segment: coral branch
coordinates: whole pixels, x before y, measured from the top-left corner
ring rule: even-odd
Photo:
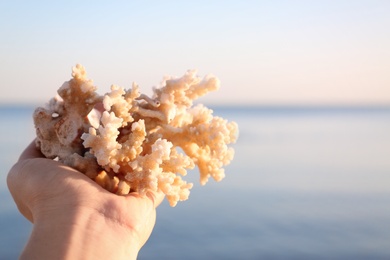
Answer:
[[[72,79],[64,83],[58,90],[58,96],[50,100],[46,108],[37,108],[33,114],[37,137],[36,143],[46,157],[58,160],[82,172],[108,191],[119,194],[127,194],[134,191],[143,194],[150,190],[164,192],[171,206],[175,206],[177,202],[188,199],[193,183],[188,183],[181,178],[187,174],[187,170],[198,167],[200,174],[200,182],[204,185],[211,176],[217,182],[225,177],[224,167],[233,159],[234,151],[228,144],[236,142],[238,135],[238,127],[236,123],[212,115],[213,111],[201,105],[193,106],[193,102],[199,97],[219,88],[219,80],[212,76],[198,77],[195,70],[189,70],[182,78],[167,78],[160,88],[154,89],[152,98],[140,93],[135,82],[129,91],[115,85],[111,85],[111,91],[102,96],[96,94],[96,88],[87,77],[84,67],[77,64],[72,71]]]

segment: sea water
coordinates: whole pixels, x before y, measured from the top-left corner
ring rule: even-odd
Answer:
[[[173,209],[165,202],[158,208],[156,226],[148,242],[140,251],[139,259],[390,259],[390,108],[323,108],[271,107],[214,107],[214,114],[237,122],[240,130],[238,142],[234,145],[235,157],[231,165],[226,167],[226,178],[218,183],[211,179],[204,187],[199,184],[197,170],[190,171],[185,178],[195,184],[188,201],[181,202]],[[1,107],[0,112],[0,161],[2,166],[0,189],[0,259],[16,259],[27,240],[32,225],[19,214],[6,187],[6,174],[24,148],[35,136],[31,116],[33,107]]]

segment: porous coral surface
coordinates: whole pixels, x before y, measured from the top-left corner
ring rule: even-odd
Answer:
[[[200,182],[203,186],[211,176],[216,182],[225,178],[224,167],[233,159],[234,151],[228,144],[236,142],[238,135],[238,124],[213,115],[213,111],[200,104],[194,105],[194,100],[219,88],[219,81],[215,76],[198,77],[195,70],[189,70],[181,78],[167,77],[160,87],[153,89],[152,98],[140,93],[138,85],[134,83],[129,90],[112,84],[110,92],[103,95],[98,94],[92,80],[88,79],[84,67],[78,64],[72,70],[72,78],[60,87],[57,96],[50,100],[45,108],[40,107],[35,110],[33,117],[37,135],[36,144],[47,158],[55,159],[85,174],[101,186],[111,192],[123,195],[133,192],[144,194],[149,190],[163,192],[171,206],[176,206],[177,202],[188,199],[193,183],[187,183],[182,177],[186,175],[188,169],[198,168],[200,175]]]

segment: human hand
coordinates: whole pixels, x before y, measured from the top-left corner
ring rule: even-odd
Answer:
[[[22,254],[21,259],[109,259],[136,258],[138,252],[148,239],[154,227],[156,216],[156,208],[161,202],[164,194],[149,192],[146,197],[135,193],[131,193],[125,196],[119,196],[106,191],[85,175],[60,163],[43,157],[33,142],[27,147],[9,173],[6,182],[20,212],[30,221],[34,224],[33,230],[25,249]]]

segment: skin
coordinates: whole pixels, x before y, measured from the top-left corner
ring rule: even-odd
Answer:
[[[44,158],[33,142],[27,147],[9,173],[7,179],[8,187],[19,210],[26,218],[34,224],[32,232],[26,246],[21,255],[21,259],[136,259],[140,249],[148,239],[153,229],[156,218],[156,208],[163,199],[163,193],[149,192],[145,197],[133,192],[125,196],[119,196],[106,191],[83,174],[58,162]]]

